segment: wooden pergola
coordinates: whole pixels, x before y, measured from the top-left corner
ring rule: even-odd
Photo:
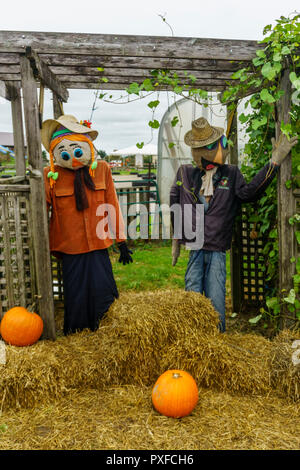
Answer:
[[[177,72],[184,82],[187,72],[194,75],[196,79],[194,86],[210,91],[223,92],[230,82],[233,72],[248,65],[255,56],[256,50],[260,47],[256,41],[194,38],[195,37],[170,37],[90,34],[14,31],[0,31],[0,95],[11,101],[16,161],[16,177],[5,180],[5,188],[29,185],[38,309],[44,321],[44,338],[55,339],[54,308],[51,275],[51,264],[49,251],[48,226],[42,172],[42,154],[40,132],[44,97],[42,92],[46,87],[53,92],[53,111],[55,118],[62,114],[63,103],[67,102],[69,96],[68,89],[98,89],[121,90],[133,82],[141,82],[146,78],[151,77],[151,69],[166,69]],[[296,253],[292,227],[288,224],[288,218],[294,215],[295,199],[284,183],[291,175],[291,159],[286,159],[280,170],[278,179],[280,266],[280,288],[289,290],[293,268],[289,260]],[[287,122],[290,103],[290,87],[287,68],[282,77],[282,87],[286,92],[278,108],[277,129],[278,135],[282,119]],[[25,176],[24,139],[22,116],[22,108],[24,113],[27,142],[29,177]],[[237,164],[237,145],[232,149],[230,163]],[[237,123],[235,115],[231,129],[236,133]],[[232,268],[234,273],[236,256],[232,254]],[[239,275],[237,271],[232,280],[239,280]],[[107,81],[101,81],[101,76],[105,77]],[[38,87],[41,93],[38,98]]]

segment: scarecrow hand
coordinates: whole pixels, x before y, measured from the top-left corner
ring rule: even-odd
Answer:
[[[177,262],[178,258],[180,255],[180,245],[179,240],[175,239],[173,239],[172,242],[172,266],[175,266]]]
[[[117,244],[120,252],[119,263],[123,263],[123,265],[128,264],[133,262],[131,255],[134,253],[130,250],[129,249],[126,243],[127,242],[121,242]]]
[[[274,138],[271,139],[272,143],[272,150],[273,148],[271,162],[275,164],[276,165],[280,165],[289,153],[293,147],[297,144],[298,140],[298,136],[291,137],[289,141],[286,136],[287,135],[281,134],[277,142]]]

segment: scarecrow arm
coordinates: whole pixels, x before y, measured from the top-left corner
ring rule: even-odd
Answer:
[[[272,163],[268,163],[257,173],[251,181],[247,184],[240,170],[236,167],[235,194],[242,202],[253,202],[259,199],[263,194],[265,190],[269,185],[272,181],[277,173],[278,168],[279,167]]]

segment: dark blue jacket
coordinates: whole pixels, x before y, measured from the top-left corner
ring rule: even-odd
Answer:
[[[240,206],[242,202],[253,202],[260,198],[277,173],[278,166],[268,163],[265,167],[260,170],[248,184],[246,182],[238,167],[234,165],[221,165],[218,169],[213,178],[214,188],[214,193],[210,200],[208,208],[204,216],[204,242],[203,249],[211,251],[225,251],[231,248],[231,244],[234,220]],[[174,204],[179,203],[184,213],[184,204],[201,204],[199,197],[204,171],[197,168],[190,164],[180,166],[170,192],[170,207]],[[184,237],[184,229],[183,236],[180,242],[184,244],[188,241]],[[172,223],[174,227],[173,219]]]

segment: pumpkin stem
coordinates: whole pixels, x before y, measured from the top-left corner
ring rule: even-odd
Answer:
[[[173,373],[173,376],[172,377],[176,379],[179,378],[183,377],[179,374],[181,373]]]

